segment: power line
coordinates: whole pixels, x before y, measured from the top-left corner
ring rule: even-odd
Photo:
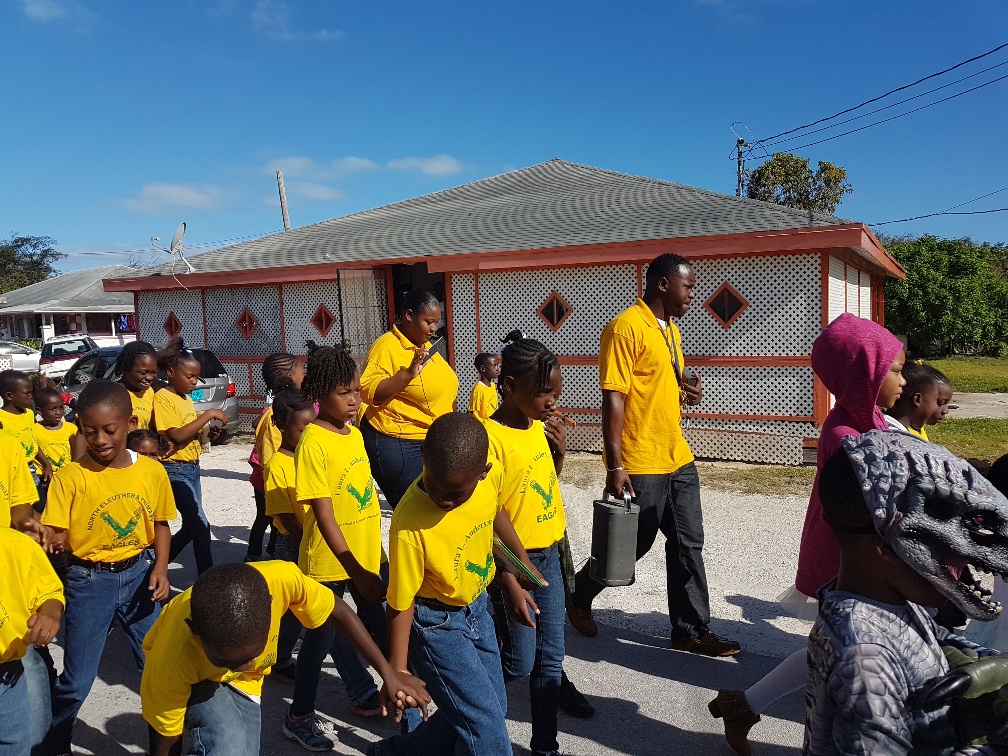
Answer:
[[[898,92],[910,88],[930,79],[940,76],[988,56],[1008,47],[1008,42],[991,50],[961,62],[951,67],[924,77],[912,83],[904,85],[878,96],[841,111],[835,114],[789,130],[771,136],[762,141],[766,142],[800,131],[846,114]]]
[[[970,215],[987,214],[1008,211],[1008,207],[977,211],[965,211],[953,212],[945,211],[933,213],[907,218],[866,224],[870,226],[878,226],[911,221],[937,216],[952,215],[957,216]]]

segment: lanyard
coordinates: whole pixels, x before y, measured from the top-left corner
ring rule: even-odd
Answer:
[[[669,337],[666,335],[666,331],[659,325],[659,330],[671,356],[677,383],[682,390],[683,383],[682,368],[679,362],[678,353]],[[666,327],[670,330],[670,326]]]

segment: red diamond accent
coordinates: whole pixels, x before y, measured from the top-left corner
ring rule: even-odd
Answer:
[[[564,298],[554,291],[538,309],[537,314],[550,329],[554,332],[558,331],[568,317],[572,314],[573,308]]]
[[[324,339],[327,336],[336,321],[336,319],[329,309],[323,304],[320,304],[314,315],[311,317],[310,322]]]
[[[164,329],[171,339],[178,337],[184,327],[172,310],[163,325]]]
[[[238,317],[235,324],[239,332],[248,340],[251,336],[259,327],[259,322],[253,313],[246,306]]]
[[[748,308],[749,304],[739,292],[725,281],[704,303],[705,308],[719,324],[727,331],[734,323]]]

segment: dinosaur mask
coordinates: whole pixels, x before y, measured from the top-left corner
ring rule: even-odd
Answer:
[[[993,577],[998,574],[1008,581],[1008,500],[973,467],[943,448],[907,433],[873,430],[860,436],[844,438],[842,442],[856,474],[877,531],[893,551],[971,618],[987,622],[998,617],[1003,607],[992,599]]]

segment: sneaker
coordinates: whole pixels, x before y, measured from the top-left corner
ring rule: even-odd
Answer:
[[[581,719],[589,719],[595,716],[595,708],[581,692],[577,690],[573,683],[569,679],[564,671],[562,674],[558,708],[571,716]]]
[[[712,657],[720,657],[736,655],[742,650],[737,642],[719,637],[707,628],[703,627],[694,635],[684,638],[677,638],[673,636],[671,640],[671,647],[676,650]]]
[[[285,664],[279,667],[275,666],[271,669],[269,676],[273,681],[288,684],[294,684],[296,675],[296,662],[292,659]]]
[[[294,718],[288,710],[282,728],[282,732],[287,738],[296,742],[303,748],[310,751],[333,751],[338,743],[336,735],[331,723],[320,718],[314,712],[302,718]]]
[[[581,609],[569,603],[565,606],[568,619],[572,627],[583,636],[588,637],[595,637],[598,633],[598,628],[593,617],[591,609]]]
[[[379,693],[375,692],[364,701],[360,703],[353,704],[351,708],[351,713],[359,716],[368,717],[380,716],[382,713],[382,705]]]

